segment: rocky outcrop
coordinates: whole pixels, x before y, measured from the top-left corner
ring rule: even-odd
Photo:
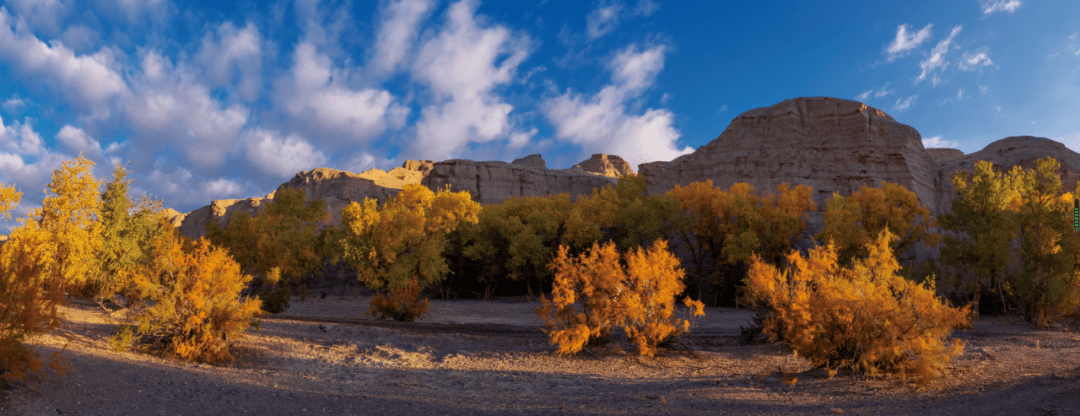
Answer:
[[[540,154],[533,154],[528,156],[514,160],[511,164],[514,165],[519,165],[531,168],[538,169],[547,169],[546,163]]]
[[[692,153],[668,162],[653,162],[640,165],[639,172],[645,175],[651,193],[661,193],[679,185],[708,180],[725,189],[738,182],[749,183],[759,190],[774,191],[780,183],[811,186],[814,190],[814,199],[820,208],[834,191],[845,195],[857,190],[864,183],[875,186],[884,181],[898,183],[914,191],[923,203],[937,209],[937,165],[924,149],[919,133],[912,127],[899,123],[882,111],[859,102],[834,98],[815,97],[790,99],[772,106],[748,111],[736,117],[719,137]]]
[[[322,197],[334,214],[333,224],[340,224],[340,211],[352,202],[360,202],[367,198],[375,198],[381,202],[391,195],[395,194],[406,184],[421,182],[434,166],[434,162],[408,160],[400,167],[387,172],[375,169],[358,174],[329,168],[321,168],[296,174],[293,178],[279,186],[276,191],[263,198],[216,200],[209,205],[184,214],[174,212],[166,214],[183,235],[189,238],[196,239],[206,234],[206,225],[211,220],[216,220],[221,227],[227,226],[229,220],[235,212],[246,211],[256,216],[262,203],[271,201],[276,193],[284,188],[303,189],[308,202]]]
[[[965,154],[959,149],[941,148],[927,148],[926,151],[934,161],[934,162],[940,166],[945,163],[964,158]]]
[[[593,154],[591,158],[584,161],[576,165],[586,172],[608,177],[617,178],[634,173],[631,165],[619,156],[615,155],[601,154]]]
[[[588,173],[579,168],[575,169],[555,170],[497,161],[478,162],[469,160],[455,159],[436,163],[431,172],[422,183],[432,189],[441,189],[449,184],[453,191],[469,191],[475,201],[485,205],[497,203],[513,197],[543,196],[564,193],[574,196],[590,194],[594,188],[616,183],[614,178]]]
[[[1060,163],[1059,173],[1064,191],[1073,193],[1080,178],[1080,154],[1071,150],[1063,144],[1047,138],[1027,136],[1012,136],[991,143],[981,150],[956,159],[951,159],[939,164],[939,181],[943,198],[942,211],[948,211],[951,206],[951,199],[956,195],[951,181],[956,171],[973,171],[975,164],[982,159],[992,163],[997,172],[1006,172],[1014,166],[1020,166],[1026,169],[1035,169],[1037,159],[1052,157]]]
[[[229,219],[235,214],[241,211],[246,211],[253,216],[257,215],[261,205],[270,199],[269,196],[261,198],[214,200],[211,204],[181,215],[175,211],[165,213],[170,218],[170,222],[177,228],[181,235],[193,239],[197,239],[206,235],[207,231],[207,225],[212,220],[216,220],[219,226],[226,227]]]

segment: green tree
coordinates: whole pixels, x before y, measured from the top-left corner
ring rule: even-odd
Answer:
[[[863,185],[859,190],[846,197],[836,194],[827,202],[824,214],[824,229],[815,237],[822,242],[833,241],[839,251],[841,264],[849,264],[854,257],[865,257],[868,253],[867,248],[874,237],[887,228],[900,237],[892,243],[894,252],[902,254],[913,248],[917,242],[922,242],[925,247],[937,246],[942,238],[931,230],[936,226],[936,222],[925,206],[921,206],[915,193],[898,184],[885,182],[878,188]]]
[[[1071,238],[1071,219],[1068,215],[1072,200],[1072,194],[1061,194],[1062,186],[1057,170],[1061,167],[1056,160],[1048,157],[1037,161],[1035,169],[1025,170],[1018,177],[1020,193],[1018,211],[1021,248],[1021,269],[1015,283],[1017,293],[1029,317],[1041,328],[1046,328],[1055,317],[1075,311],[1080,302],[1080,277],[1077,272],[1076,263],[1080,250],[1075,238]]]
[[[951,233],[945,235],[941,254],[942,262],[964,272],[963,282],[957,281],[956,285],[963,285],[973,297],[973,309],[977,314],[980,310],[980,300],[987,291],[996,291],[1005,307],[1005,295],[1009,290],[1008,268],[1013,255],[1010,245],[1017,237],[1019,232],[1016,213],[1011,206],[1013,200],[1019,197],[1019,180],[1021,169],[1018,165],[1008,174],[996,173],[991,162],[979,161],[972,172],[961,171],[954,175],[953,184],[960,196],[953,201],[951,212],[943,215],[939,219],[943,228]]]
[[[213,221],[208,225],[208,239],[216,245],[228,248],[233,257],[249,273],[260,277],[269,290],[265,294],[269,296],[264,305],[269,312],[279,312],[287,307],[292,285],[296,285],[302,301],[307,299],[306,281],[335,255],[334,248],[328,245],[325,238],[319,238],[329,228],[330,214],[324,201],[320,199],[307,201],[304,189],[292,189],[282,189],[276,192],[273,201],[265,202],[254,219],[249,213],[242,211],[233,216],[226,228],[222,229]]]
[[[413,284],[423,287],[439,282],[449,271],[443,252],[446,248],[448,234],[464,222],[477,224],[480,205],[472,200],[467,192],[453,192],[442,190],[436,193],[419,184],[409,184],[380,207],[375,199],[366,198],[362,204],[354,202],[342,211],[342,227],[345,235],[342,242],[346,262],[358,271],[358,279],[370,288],[395,293],[406,293],[405,288]],[[399,299],[398,305],[410,303],[415,299]]]
[[[140,267],[148,265],[152,258],[149,248],[151,240],[169,230],[161,227],[161,222],[164,218],[164,211],[160,200],[154,200],[144,194],[139,199],[133,200],[128,196],[129,184],[134,181],[126,178],[129,172],[124,165],[117,162],[114,171],[112,181],[106,183],[104,192],[100,195],[101,203],[100,216],[102,245],[97,257],[99,270],[89,276],[89,280],[83,291],[83,295],[99,299],[110,298],[115,294],[119,293],[130,297],[132,293],[128,291],[132,275]]]

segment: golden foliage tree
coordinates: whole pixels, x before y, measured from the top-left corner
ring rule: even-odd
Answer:
[[[264,299],[264,306],[270,312],[280,312],[287,307],[291,290],[288,285],[296,284],[302,301],[306,299],[306,282],[309,276],[314,273],[328,260],[333,260],[334,254],[328,250],[319,235],[328,231],[331,214],[322,198],[307,202],[304,189],[282,189],[276,192],[273,200],[260,207],[259,214],[253,218],[249,213],[242,211],[234,215],[224,230],[212,221],[208,225],[208,239],[216,245],[227,248],[236,260],[248,273],[262,277],[259,283],[268,286],[268,299]]]
[[[1021,268],[1014,285],[1020,302],[1031,319],[1041,328],[1047,327],[1051,321],[1060,316],[1077,311],[1080,306],[1080,273],[1077,269],[1077,261],[1080,256],[1080,242],[1073,236],[1070,212],[1073,195],[1068,193],[1062,194],[1062,186],[1057,170],[1061,167],[1055,159],[1047,157],[1036,161],[1036,168],[1022,171],[1017,178],[1021,197],[1014,200],[1018,214],[1021,254]]]
[[[101,194],[100,216],[102,244],[97,257],[99,268],[88,276],[88,280],[82,291],[83,295],[101,300],[119,293],[131,297],[130,286],[133,274],[141,267],[148,265],[151,260],[150,243],[156,237],[168,231],[160,225],[165,216],[161,200],[154,200],[144,194],[139,199],[133,199],[128,196],[128,188],[132,180],[126,178],[129,171],[117,161],[111,181],[105,184],[105,190]]]
[[[485,298],[490,299],[498,285],[505,279],[525,281],[530,297],[534,287],[539,294],[553,275],[547,266],[554,250],[563,240],[567,220],[574,210],[567,193],[545,197],[513,198],[483,207],[478,216],[478,224],[462,227],[461,231],[465,246],[461,253],[470,260],[479,264],[477,280],[485,284]]]
[[[37,227],[37,223],[31,217],[14,229],[8,241],[0,247],[0,387],[6,383],[24,379],[29,373],[41,372],[46,364],[57,370],[62,370],[60,355],[55,353],[43,360],[35,345],[26,344],[32,337],[57,328],[62,320],[56,308],[64,302],[64,284],[57,275],[45,273],[45,267],[51,260],[45,236]],[[10,218],[10,211],[16,207],[22,194],[13,187],[0,185],[0,216]]]
[[[775,193],[766,192],[760,196],[749,183],[736,183],[727,191],[714,187],[711,180],[673,188],[667,194],[675,200],[685,217],[675,228],[675,234],[682,240],[691,256],[693,272],[699,279],[709,276],[721,293],[717,297],[726,299],[724,303],[734,302],[736,289],[743,279],[752,254],[756,253],[770,263],[778,264],[786,251],[803,236],[810,211],[816,210],[816,206],[811,197],[812,189],[804,185],[793,187],[780,183]]]
[[[900,269],[890,245],[896,237],[886,229],[866,247],[867,257],[855,259],[851,268],[839,265],[837,249],[832,244],[814,249],[804,258],[793,250],[788,256],[789,266],[785,272],[754,257],[748,279],[748,287],[753,296],[768,305],[774,311],[764,320],[763,329],[773,338],[782,340],[817,366],[831,369],[848,368],[873,374],[880,370],[895,372],[904,376],[912,376],[922,384],[937,377],[947,361],[962,350],[963,342],[946,340],[953,329],[968,324],[969,308],[959,309],[950,307],[936,297],[933,283],[917,284],[895,273]]]
[[[344,233],[342,244],[345,259],[358,273],[358,279],[372,289],[396,293],[413,284],[422,287],[439,282],[449,270],[443,254],[447,243],[447,234],[463,223],[477,224],[480,205],[472,200],[468,192],[452,192],[443,189],[436,193],[419,184],[408,184],[395,196],[390,198],[380,207],[375,199],[366,198],[363,204],[352,203],[342,211],[342,226]],[[398,311],[376,310],[372,308],[371,313],[379,313],[388,317],[402,316]],[[413,300],[398,299],[402,308]]]
[[[953,184],[960,196],[952,202],[952,211],[939,218],[942,228],[951,232],[945,235],[941,255],[944,263],[963,271],[964,277],[952,284],[962,286],[973,296],[973,309],[977,314],[980,310],[980,300],[986,291],[996,291],[1000,299],[1004,300],[1010,284],[1008,271],[1013,255],[1010,245],[1016,239],[1019,232],[1016,213],[1012,206],[1015,199],[1019,197],[1018,178],[1022,169],[1016,166],[1010,174],[995,173],[992,162],[979,161],[972,172],[961,171],[954,175]]]
[[[556,272],[551,301],[541,296],[542,306],[537,309],[538,315],[544,320],[551,343],[558,346],[557,353],[563,355],[576,353],[589,345],[601,345],[609,342],[612,330],[618,326],[623,327],[642,355],[653,356],[659,344],[690,329],[688,321],[673,318],[675,296],[683,291],[683,273],[678,261],[667,249],[667,241],[659,240],[648,250],[639,248],[626,256],[625,267],[615,244],[609,243],[604,245],[594,244],[592,249],[577,257],[570,256],[568,247],[561,245],[550,267]],[[684,302],[693,309],[695,315],[703,315],[702,303],[685,298]]]
[[[827,202],[824,214],[824,229],[815,237],[820,241],[832,241],[837,247],[841,264],[849,264],[854,257],[865,257],[871,241],[883,230],[887,228],[899,237],[893,243],[893,252],[902,254],[914,247],[915,243],[922,242],[925,247],[937,246],[942,238],[931,230],[937,224],[926,207],[920,205],[916,194],[899,184],[885,182],[878,188],[863,185],[859,190],[846,197],[836,194]]]
[[[251,279],[229,255],[226,249],[213,246],[205,239],[190,243],[173,230],[152,241],[153,261],[136,275],[135,284],[147,302],[135,307],[130,315],[137,324],[137,333],[140,339],[150,340],[150,347],[159,349],[163,354],[190,361],[213,362],[230,358],[229,343],[242,336],[244,331],[254,323],[253,319],[261,313],[259,299],[241,298],[240,293]]]

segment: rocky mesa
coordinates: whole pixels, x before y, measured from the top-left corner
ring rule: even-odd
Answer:
[[[883,182],[896,182],[914,191],[935,216],[947,212],[955,195],[951,180],[957,170],[970,170],[978,160],[988,160],[1004,171],[1014,166],[1033,167],[1036,159],[1050,156],[1060,160],[1064,189],[1072,191],[1080,178],[1080,155],[1054,140],[1028,136],[1003,138],[970,155],[956,149],[924,149],[919,131],[896,121],[885,112],[856,101],[824,97],[805,97],[786,100],[773,106],[754,109],[738,115],[718,137],[695,151],[669,162],[653,162],[640,165],[640,173],[646,176],[649,193],[661,193],[678,186],[711,179],[716,186],[726,188],[737,182],[747,182],[759,190],[773,190],[781,183],[813,186],[815,202],[821,207],[833,193],[850,194],[864,184],[876,186]],[[349,203],[367,198],[386,199],[407,184],[419,183],[435,190],[448,186],[455,191],[467,191],[481,204],[497,203],[513,197],[542,196],[555,194],[586,195],[596,188],[616,183],[618,178],[634,172],[628,162],[615,155],[597,154],[568,169],[549,169],[540,154],[532,154],[510,162],[455,159],[438,162],[410,160],[388,172],[375,169],[357,174],[325,167],[300,173],[277,188],[304,188],[309,199],[322,198],[337,213]],[[174,213],[173,222],[185,236],[196,238],[205,234],[207,221],[216,220],[223,227],[234,213],[242,211],[257,213],[262,203],[273,197],[273,193],[262,198],[217,201],[186,214]]]

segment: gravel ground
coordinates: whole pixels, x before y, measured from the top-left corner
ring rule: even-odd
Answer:
[[[367,297],[297,301],[285,313],[263,319],[260,331],[252,331],[234,347],[235,360],[216,366],[190,364],[133,352],[110,351],[106,339],[116,330],[103,309],[79,299],[64,309],[68,323],[61,334],[40,338],[43,354],[61,349],[73,368],[64,376],[49,374],[16,384],[0,393],[0,415],[233,415],[586,414],[890,414],[1059,415],[1080,414],[1080,335],[1075,322],[1053,331],[1033,331],[1030,324],[1007,317],[984,318],[956,336],[967,341],[966,351],[949,365],[949,373],[932,386],[923,389],[894,378],[871,378],[842,372],[832,379],[780,345],[739,345],[737,333],[753,313],[741,310],[709,308],[685,343],[650,360],[637,357],[625,342],[569,357],[554,356],[532,311],[537,304],[518,301],[431,301],[431,316],[417,323],[399,323],[363,317]]]

